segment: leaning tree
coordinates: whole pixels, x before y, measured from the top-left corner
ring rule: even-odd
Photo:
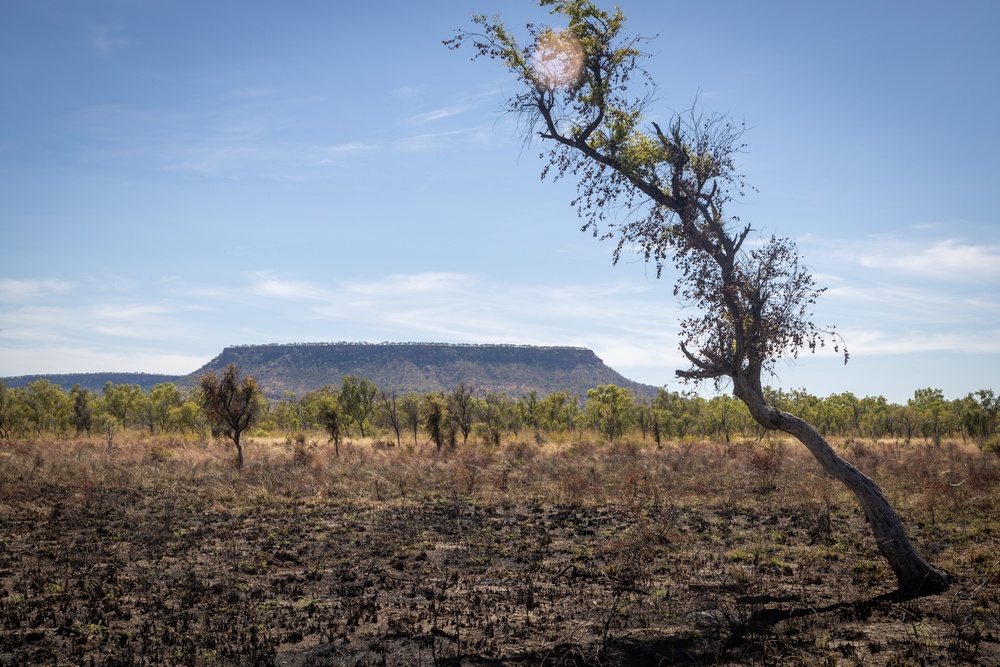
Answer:
[[[866,513],[879,549],[896,575],[900,596],[937,593],[948,587],[948,575],[924,561],[907,537],[901,520],[876,483],[840,457],[810,423],[766,403],[761,378],[780,360],[830,344],[847,362],[847,350],[837,332],[814,324],[812,308],[820,293],[791,239],[760,235],[726,210],[728,204],[745,193],[746,184],[736,165],[745,129],[726,116],[701,112],[697,105],[661,124],[646,118],[655,88],[643,66],[645,37],[624,34],[625,17],[619,9],[604,12],[588,0],[538,0],[569,25],[563,30],[528,24],[528,40],[523,46],[496,16],[474,16],[475,30],[460,32],[445,44],[454,49],[468,43],[474,50],[473,59],[484,57],[500,61],[520,84],[504,107],[523,123],[526,141],[536,137],[549,144],[543,176],[577,178],[575,205],[585,230],[602,239],[615,239],[614,262],[626,251],[636,250],[655,266],[658,277],[667,263],[676,268],[675,294],[693,313],[681,321],[680,349],[690,366],[676,373],[687,381],[730,381],[734,395],[746,404],[753,418],[763,427],[788,433],[804,444],[826,472],[848,486]]]

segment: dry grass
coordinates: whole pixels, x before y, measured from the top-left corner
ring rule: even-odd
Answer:
[[[836,444],[847,458],[881,484],[924,554],[958,578],[945,595],[899,603],[878,596],[892,590],[892,575],[879,557],[855,501],[793,441],[673,442],[660,449],[635,440],[608,445],[595,436],[574,434],[561,441],[477,445],[439,452],[431,446],[397,448],[381,440],[346,442],[337,456],[319,435],[253,440],[246,446],[247,467],[236,470],[232,450],[203,438],[119,436],[111,453],[97,439],[1,443],[0,460],[0,665],[15,664],[417,664],[757,664],[890,665],[1000,663],[1000,458],[952,443],[938,448],[846,440]]]

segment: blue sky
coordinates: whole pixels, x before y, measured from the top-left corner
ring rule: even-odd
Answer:
[[[232,344],[321,341],[424,341],[585,346],[632,380],[676,388],[678,307],[669,282],[634,257],[613,268],[610,246],[579,232],[571,182],[541,182],[540,144],[523,145],[514,119],[499,112],[513,81],[496,65],[441,46],[475,14],[499,12],[512,29],[551,17],[530,2],[486,0],[382,3],[129,0],[0,0],[0,376],[63,372],[134,371],[184,374]],[[843,390],[903,402],[919,387],[939,387],[951,399],[981,388],[1000,389],[1000,216],[997,212],[1000,94],[998,83],[1000,6],[992,2],[675,2],[636,0],[622,4],[633,31],[652,37],[648,69],[659,87],[654,119],[688,107],[697,93],[705,109],[728,113],[750,126],[743,169],[759,192],[738,204],[740,217],[764,233],[793,236],[826,293],[815,309],[818,324],[837,324],[853,355],[846,367],[830,352],[779,365],[771,384],[823,396]]]

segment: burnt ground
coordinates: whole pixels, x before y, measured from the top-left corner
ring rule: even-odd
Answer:
[[[538,665],[919,665],[1000,664],[1000,578],[994,525],[966,503],[963,528],[912,517],[909,526],[921,550],[956,575],[956,583],[943,595],[901,601],[891,598],[892,577],[874,549],[861,513],[849,502],[813,502],[801,487],[782,493],[752,485],[711,502],[689,502],[683,494],[627,495],[597,503],[536,502],[499,493],[463,496],[457,493],[391,494],[376,486],[372,497],[276,497],[263,492],[257,479],[253,494],[195,493],[205,479],[182,480],[177,472],[169,484],[136,477],[120,482],[9,483],[0,493],[0,665]]]
[[[884,597],[892,584],[877,560],[853,557],[851,545],[823,545],[822,524],[815,516],[668,508],[520,506],[482,506],[458,500],[359,506],[350,504],[268,504],[239,511],[174,505],[166,498],[129,492],[95,491],[77,499],[48,494],[16,516],[5,516],[0,551],[0,664],[223,665],[546,665],[774,664],[1000,664],[997,640],[998,588],[961,580],[945,595],[899,602]],[[795,544],[803,545],[798,563],[772,556]]]

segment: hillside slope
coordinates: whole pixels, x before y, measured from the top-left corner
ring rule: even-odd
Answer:
[[[583,348],[498,345],[457,345],[430,343],[317,343],[310,344],[236,346],[225,348],[221,354],[193,373],[178,380],[178,386],[193,386],[201,375],[212,370],[221,371],[230,363],[236,363],[244,373],[255,376],[271,398],[279,397],[286,392],[299,394],[328,385],[339,385],[344,375],[355,375],[369,379],[381,389],[398,393],[452,390],[461,381],[479,391],[505,392],[515,397],[533,390],[543,395],[557,391],[567,391],[585,396],[587,389],[611,383],[628,388],[643,396],[655,395],[656,388],[630,381],[603,363],[591,350]]]
[[[25,387],[36,380],[43,379],[61,387],[66,391],[77,385],[84,389],[100,392],[108,381],[116,385],[138,385],[145,391],[158,384],[169,382],[176,382],[182,376],[157,374],[120,372],[98,373],[52,374],[19,376],[2,378],[5,384],[10,388]]]

